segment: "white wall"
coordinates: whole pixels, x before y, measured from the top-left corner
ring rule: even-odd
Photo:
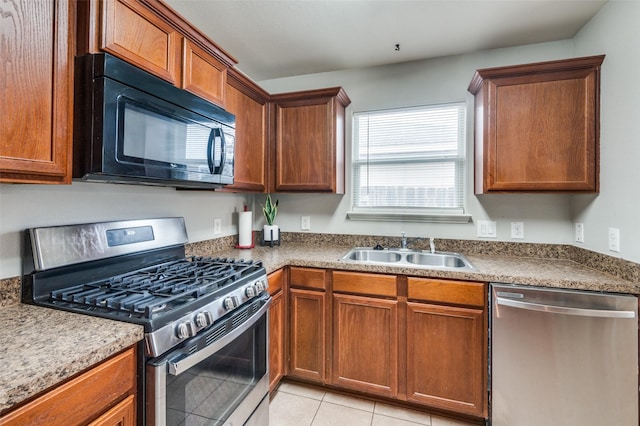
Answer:
[[[115,220],[175,216],[185,217],[189,240],[193,242],[205,240],[220,236],[237,234],[237,216],[234,212],[242,211],[244,204],[252,202],[252,195],[239,195],[219,193],[208,191],[178,191],[174,189],[148,186],[75,182],[71,185],[20,185],[0,184],[0,279],[21,275],[21,231],[29,227],[48,226]],[[222,234],[213,236],[213,225],[214,218],[222,218]]]
[[[585,233],[585,244],[576,244],[585,248],[634,261],[640,262],[640,155],[640,2],[614,0],[608,2],[601,10],[574,38],[575,56],[585,56],[605,53],[606,57],[602,66],[601,92],[600,175],[600,192],[598,196],[574,196],[571,202],[573,221],[584,223]],[[608,251],[607,228],[620,228],[621,250],[619,254]]]
[[[566,58],[572,56],[572,41],[561,41],[515,48],[486,51],[478,53],[395,65],[301,76],[259,82],[268,91],[272,93],[342,85],[353,102],[347,110],[347,157],[350,158],[351,128],[351,116],[352,112],[465,100],[468,106],[467,155],[472,159],[473,147],[473,96],[466,90],[476,69],[489,67]],[[573,236],[571,226],[570,196],[557,194],[511,195],[485,195],[476,197],[473,193],[473,164],[469,161],[467,169],[467,212],[471,214],[474,222],[466,224],[453,224],[351,221],[345,217],[351,203],[350,188],[345,196],[327,195],[277,195],[281,201],[278,222],[285,231],[300,231],[300,215],[311,215],[311,232],[387,235],[399,235],[404,232],[411,236],[430,236],[446,238],[476,239],[476,220],[497,220],[498,240],[510,241],[510,221],[524,221],[525,239],[516,241],[559,243],[570,243]],[[347,185],[351,182],[348,171]]]

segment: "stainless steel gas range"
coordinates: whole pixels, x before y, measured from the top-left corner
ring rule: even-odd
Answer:
[[[140,364],[140,425],[268,425],[268,390],[267,311],[271,301],[267,288],[267,274],[261,262],[250,260],[185,256],[186,230],[183,218],[161,218],[26,229],[23,262],[22,302],[143,325],[145,330],[144,357]]]

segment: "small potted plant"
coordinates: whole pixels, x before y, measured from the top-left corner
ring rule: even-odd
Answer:
[[[274,224],[275,219],[277,214],[278,204],[279,206],[279,200],[276,200],[273,204],[270,194],[268,194],[264,205],[261,203],[262,208],[264,216],[266,220],[267,224],[263,226],[263,241],[268,242],[274,242],[279,241],[279,226]]]

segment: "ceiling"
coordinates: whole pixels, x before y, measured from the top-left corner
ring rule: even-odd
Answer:
[[[238,68],[256,81],[299,75],[395,63],[467,53],[482,50],[553,41],[572,38],[608,0],[164,0],[174,9],[202,31],[239,62]]]

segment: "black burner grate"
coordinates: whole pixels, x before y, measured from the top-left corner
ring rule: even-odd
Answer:
[[[107,279],[51,292],[51,302],[112,311],[150,319],[157,314],[169,311],[177,306],[183,306],[191,301],[214,293],[221,289],[238,281],[262,267],[262,263],[257,261],[238,259],[195,257],[195,256],[134,271]]]

